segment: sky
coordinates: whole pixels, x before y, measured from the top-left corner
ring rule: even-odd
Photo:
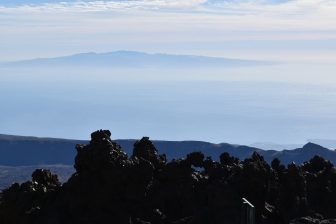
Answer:
[[[0,103],[5,106],[0,110],[0,133],[81,139],[87,139],[91,131],[102,128],[110,128],[115,138],[139,138],[146,134],[154,139],[173,140],[199,140],[245,144],[252,144],[257,142],[292,143],[305,143],[307,139],[335,139],[333,132],[336,122],[336,75],[336,0],[122,0],[118,1],[16,0],[0,0],[0,62],[70,55],[87,52],[107,52],[123,50],[157,53],[200,55],[231,58],[273,61],[280,62],[275,66],[201,71],[196,69],[187,71],[178,70],[139,71],[135,70],[111,71],[54,68],[50,70],[34,69],[0,69]]]
[[[66,55],[83,52],[103,52],[119,50],[134,50],[148,52],[156,52],[184,54],[191,54],[249,59],[261,59],[303,61],[314,61],[333,62],[336,57],[336,1],[330,0],[133,0],[109,1],[19,0],[1,0],[0,5],[0,40],[1,46],[0,61],[9,61],[42,57],[50,57]]]

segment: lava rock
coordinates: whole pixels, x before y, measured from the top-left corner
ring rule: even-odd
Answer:
[[[88,145],[76,145],[77,153],[74,166],[76,171],[67,182],[61,185],[56,175],[47,170],[39,169],[32,174],[32,180],[19,184],[15,183],[0,194],[0,224],[103,224],[108,223],[129,224],[204,224],[241,223],[241,198],[245,196],[255,207],[256,223],[267,224],[336,224],[336,170],[332,163],[318,156],[300,165],[292,163],[285,167],[279,159],[274,159],[270,165],[256,152],[242,162],[227,153],[221,154],[219,159],[206,158],[202,152],[189,153],[186,158],[177,158],[167,162],[165,155],[160,154],[148,137],[144,137],[135,143],[132,156],[129,158],[119,145],[111,139],[111,132],[107,130],[99,130],[91,134],[91,140]]]

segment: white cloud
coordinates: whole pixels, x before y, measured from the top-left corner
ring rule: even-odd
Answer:
[[[4,6],[0,8],[2,12],[27,11],[36,12],[49,10],[50,11],[70,11],[75,12],[82,11],[80,12],[91,11],[108,11],[122,9],[144,9],[149,10],[172,9],[189,9],[200,6],[207,1],[205,0],[127,0],[123,1],[87,1],[65,2],[55,3],[31,4],[21,5],[9,7],[4,7]]]
[[[12,14],[35,13],[43,14],[51,12],[56,13],[84,13],[93,12],[110,13],[139,13],[143,12],[150,13],[159,13],[163,14],[172,13],[177,13],[188,16],[194,14],[203,19],[201,15],[209,15],[208,19],[213,20],[225,20],[236,25],[250,24],[251,23],[264,25],[270,27],[274,25],[290,29],[294,27],[321,29],[336,29],[334,22],[336,18],[336,1],[332,0],[294,0],[270,5],[269,0],[243,0],[233,1],[193,0],[126,0],[124,1],[90,1],[62,2],[54,4],[49,3],[33,5],[30,4],[11,7],[0,6],[0,13]]]
[[[334,12],[336,6],[336,2],[333,0],[292,0],[280,2],[275,4],[268,0],[241,0],[233,1],[193,0],[129,0],[117,1],[83,1],[67,2],[21,5],[8,7],[0,6],[1,12],[28,11],[34,11],[34,12],[50,10],[51,11],[107,11],[119,9],[166,10],[164,9],[178,10],[192,12],[205,12],[226,13],[249,14],[269,13],[288,14],[303,14],[322,10],[326,12]]]
[[[215,42],[219,47],[226,41],[270,40],[275,41],[312,40],[322,42],[326,40],[336,40],[336,0],[295,0],[272,4],[265,0],[242,0],[238,1],[198,0],[127,0],[125,1],[100,1],[50,4],[30,5],[23,5],[8,7],[0,6],[0,41],[4,46],[0,55],[0,59],[13,59],[19,57],[49,56],[88,51],[104,51],[122,49],[153,51],[161,51],[180,52],[184,49],[205,49]],[[249,46],[249,55],[260,47],[268,51],[272,50],[272,46]],[[239,52],[245,49],[239,48]]]

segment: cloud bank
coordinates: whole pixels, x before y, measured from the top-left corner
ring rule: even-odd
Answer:
[[[62,55],[88,51],[135,50],[155,52],[202,54],[213,56],[226,56],[252,58],[248,55],[258,55],[262,58],[268,55],[289,55],[287,50],[308,49],[312,47],[316,55],[321,55],[325,58],[333,58],[335,51],[325,46],[324,41],[336,41],[336,1],[332,0],[203,0],[136,0],[114,1],[78,1],[46,2],[37,0],[24,3],[5,5],[0,3],[0,40],[4,45],[0,54],[0,60],[7,60]],[[231,48],[235,45],[238,46],[237,42],[246,47]],[[259,41],[267,41],[263,45]],[[307,54],[300,52],[301,56]]]

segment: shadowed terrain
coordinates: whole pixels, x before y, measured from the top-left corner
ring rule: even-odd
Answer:
[[[31,137],[7,135],[0,135],[0,190],[9,186],[14,182],[22,183],[30,179],[31,173],[36,169],[42,168],[50,170],[58,175],[61,182],[66,181],[74,172],[73,163],[76,152],[73,150],[76,144],[86,144],[90,141]],[[318,155],[329,160],[335,164],[336,162],[336,152],[312,143],[307,144],[300,148],[292,150],[284,150],[280,151],[270,150],[264,150],[253,147],[228,144],[228,143],[215,144],[207,142],[197,141],[164,141],[152,140],[153,143],[160,153],[165,154],[169,162],[175,158],[184,158],[190,153],[195,151],[200,151],[206,156],[211,156],[214,160],[219,161],[219,157],[222,153],[227,152],[233,156],[243,160],[251,156],[256,151],[270,164],[274,158],[279,158],[284,165],[293,162],[300,164],[308,160],[314,156]],[[115,140],[128,155],[132,155],[133,147],[136,140],[124,140]]]
[[[255,151],[262,155],[269,164],[275,158],[279,158],[283,164],[287,164],[293,162],[300,164],[310,159],[315,155],[319,155],[329,160],[333,163],[336,163],[336,152],[313,143],[309,143],[300,148],[291,150],[285,149],[281,151],[271,150],[264,150],[254,147],[224,143],[216,144],[208,142],[198,141],[170,141],[152,140],[153,143],[160,153],[165,154],[168,160],[184,157],[195,150],[200,151],[206,156],[211,156],[216,160],[223,152],[227,152],[231,155],[236,157],[242,160],[252,155]],[[0,135],[0,165],[7,166],[23,166],[52,165],[57,164],[72,165],[76,153],[73,149],[76,144],[86,144],[90,141],[80,140],[74,140],[51,138],[43,138],[9,135]],[[132,154],[134,144],[137,140],[129,139],[117,139],[116,141],[128,155]],[[17,155],[21,155],[19,158]]]
[[[256,208],[256,217],[257,223],[285,224],[290,223],[324,224],[335,223],[336,205],[336,170],[331,162],[317,155],[301,165],[290,164],[282,165],[279,159],[273,159],[270,166],[259,153],[253,152],[251,156],[241,161],[224,151],[216,161],[198,151],[187,154],[185,158],[177,159],[168,162],[164,154],[160,155],[154,144],[147,137],[135,142],[132,155],[128,156],[117,143],[110,139],[111,132],[101,130],[91,134],[90,144],[76,144],[75,172],[65,184],[60,183],[57,176],[44,169],[39,169],[33,172],[31,181],[13,185],[2,192],[0,202],[0,222],[5,224],[10,223],[55,223],[81,223],[160,224],[205,224],[240,223],[241,213],[241,197],[247,198]],[[315,148],[315,144],[308,144],[302,149],[310,150]]]

